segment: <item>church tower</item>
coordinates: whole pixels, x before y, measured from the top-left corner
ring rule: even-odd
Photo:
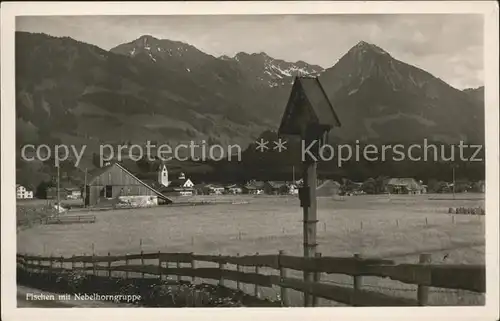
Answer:
[[[165,165],[166,164],[161,164],[158,171],[158,180],[159,184],[163,186],[168,187],[169,184],[168,171]]]

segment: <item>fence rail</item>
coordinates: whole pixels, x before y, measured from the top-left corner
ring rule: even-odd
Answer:
[[[485,265],[454,265],[431,264],[429,255],[421,254],[420,263],[410,264],[396,264],[393,260],[365,258],[356,255],[352,257],[320,257],[308,258],[285,255],[281,250],[279,255],[249,255],[243,256],[201,255],[190,253],[145,253],[114,256],[96,256],[49,257],[17,254],[17,262],[26,270],[50,271],[54,272],[78,270],[83,271],[106,271],[109,277],[115,272],[125,272],[127,277],[130,272],[157,276],[161,279],[167,275],[175,275],[179,278],[190,277],[193,281],[197,278],[218,280],[220,285],[226,280],[236,281],[239,290],[240,283],[253,284],[255,288],[255,295],[259,294],[257,286],[268,287],[277,286],[281,287],[282,305],[288,306],[286,289],[291,289],[305,293],[317,298],[322,298],[354,306],[417,306],[427,305],[429,287],[466,290],[481,293],[485,293]],[[363,288],[361,278],[365,276],[371,276],[387,278],[405,283],[418,285],[417,298],[413,299],[387,295]],[[352,276],[354,280],[353,288],[321,282],[320,273],[333,274],[341,274]],[[301,279],[288,277],[287,269],[310,272],[315,274],[314,282],[306,282]],[[267,275],[259,272],[259,267],[267,267],[279,271],[279,275]],[[195,267],[197,261],[217,263],[219,267]],[[255,272],[241,272],[241,266],[255,267]],[[227,264],[236,265],[236,269],[227,269]],[[64,267],[64,263],[71,262],[71,268]],[[170,267],[167,263],[176,263],[175,267]],[[139,264],[129,262],[141,260]],[[181,267],[181,263],[190,265]],[[100,266],[99,263],[108,263]],[[149,262],[156,259],[155,263]],[[75,264],[80,263],[80,268]]]
[[[25,225],[30,223],[49,224],[62,224],[85,223],[95,223],[96,219],[96,215],[87,215],[89,214],[81,215],[69,215],[65,214],[63,215],[57,215],[41,217],[36,218],[22,219],[17,220],[17,225]]]

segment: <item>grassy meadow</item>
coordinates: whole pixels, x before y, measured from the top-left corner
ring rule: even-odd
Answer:
[[[67,256],[82,254],[91,254],[93,248],[97,255],[149,252],[192,252],[202,254],[244,255],[255,254],[275,254],[282,250],[291,255],[302,255],[302,210],[296,197],[246,196],[219,196],[224,204],[196,206],[169,206],[144,209],[130,209],[96,212],[97,222],[93,224],[41,225],[17,232],[17,247],[19,253]],[[484,194],[457,195],[454,201],[451,196],[433,195],[385,195],[318,198],[318,250],[324,256],[352,256],[355,252],[367,257],[389,258],[399,262],[417,262],[419,253],[431,253],[433,263],[484,264],[484,250],[485,236],[483,216],[448,214],[448,207],[484,207]],[[482,295],[457,290],[431,289],[430,300],[433,304],[444,305],[453,304],[467,305],[485,303]],[[416,286],[374,277],[365,277],[362,282],[365,288],[395,295],[416,298]],[[347,276],[323,274],[322,280],[352,287],[352,278]],[[262,296],[276,296],[280,289],[262,289]],[[300,305],[300,294],[290,289],[293,305]],[[253,286],[245,285],[245,291],[253,294]],[[321,301],[320,305],[340,305],[332,302]],[[301,277],[301,272],[291,271],[292,276]],[[261,269],[265,273],[278,273],[272,270]],[[214,199],[209,195],[204,199]]]

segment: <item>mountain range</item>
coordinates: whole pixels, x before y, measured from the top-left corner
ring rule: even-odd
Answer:
[[[423,70],[398,60],[376,45],[361,41],[331,67],[326,69],[303,61],[289,62],[271,57],[264,53],[239,53],[232,57],[209,55],[186,43],[156,38],[148,35],[118,46],[108,51],[67,37],[59,38],[43,34],[16,32],[16,136],[18,146],[28,143],[47,143],[86,144],[91,148],[101,143],[144,143],[148,140],[172,144],[193,140],[207,140],[209,144],[241,144],[246,146],[266,130],[276,130],[290,94],[291,86],[296,76],[318,76],[340,118],[342,126],[333,130],[331,134],[337,142],[369,141],[384,142],[408,142],[424,139],[456,144],[459,140],[478,143],[484,142],[484,88],[461,91]]]

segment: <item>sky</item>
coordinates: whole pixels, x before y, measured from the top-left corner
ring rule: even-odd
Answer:
[[[67,36],[108,50],[120,44],[132,41],[143,35],[151,35],[157,38],[174,40],[188,43],[209,54],[216,56],[224,55],[233,56],[239,52],[255,53],[264,52],[272,57],[294,62],[300,60],[326,68],[331,66],[354,45],[362,40],[376,45],[387,51],[395,58],[423,69],[440,78],[457,89],[472,88],[484,85],[483,56],[483,19],[481,15],[465,14],[370,14],[346,15],[215,15],[182,16],[178,15],[162,16],[32,16],[18,17],[16,21],[16,31],[41,32],[54,36]]]

